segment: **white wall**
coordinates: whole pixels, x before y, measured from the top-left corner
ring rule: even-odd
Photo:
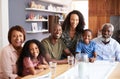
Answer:
[[[72,3],[71,10],[78,10],[83,14],[85,21],[85,25],[86,23],[85,28],[86,30],[88,27],[88,0],[74,0]]]
[[[1,56],[1,48],[6,45],[8,44],[7,39],[7,33],[9,28],[8,25],[8,0],[0,0],[0,58]],[[0,68],[0,73],[1,71],[1,66]]]
[[[8,17],[8,0],[0,0],[0,51],[1,49],[1,48],[8,44],[7,35],[9,27],[8,20],[9,20]]]

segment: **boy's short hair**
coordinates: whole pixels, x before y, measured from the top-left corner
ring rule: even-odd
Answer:
[[[92,34],[92,30],[88,29],[85,29],[83,32],[83,34],[87,31],[91,32]]]

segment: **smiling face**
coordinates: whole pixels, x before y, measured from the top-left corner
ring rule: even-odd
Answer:
[[[92,39],[92,35],[91,31],[85,31],[83,35],[83,40],[85,44],[89,44],[90,40]]]
[[[103,38],[107,38],[106,39],[111,37],[113,33],[112,30],[113,29],[109,26],[105,26],[102,30],[102,34]]]
[[[79,16],[76,14],[71,14],[70,19],[70,24],[72,28],[76,28],[79,23]]]
[[[39,53],[40,52],[38,47],[35,43],[31,43],[29,46],[29,49],[33,57],[36,58],[38,57]]]
[[[62,27],[59,25],[55,25],[53,30],[52,35],[55,39],[59,39],[61,37],[62,33]]]
[[[18,48],[21,47],[24,41],[24,36],[22,32],[15,30],[14,30],[11,35],[11,44],[12,44],[14,48]]]

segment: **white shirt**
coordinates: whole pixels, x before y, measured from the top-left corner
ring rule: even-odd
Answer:
[[[94,38],[93,40],[97,45],[97,52],[96,50],[97,54],[97,60],[108,60],[110,56],[115,56],[116,60],[120,61],[120,45],[117,41],[112,38],[110,38],[110,42],[108,44],[104,44],[102,41],[102,37],[96,37],[98,38]]]
[[[15,79],[17,76],[16,72],[17,74],[16,63],[16,62],[18,58],[17,52],[10,43],[9,45],[3,48],[1,52],[1,58],[0,56],[1,60],[0,58],[1,69],[2,75],[1,73],[2,79],[9,79],[10,78],[11,79]],[[0,78],[1,78],[1,77],[0,76]],[[3,78],[3,77],[4,77],[5,78]]]

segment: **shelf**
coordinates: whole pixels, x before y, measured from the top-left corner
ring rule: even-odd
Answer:
[[[28,10],[41,11],[47,12],[58,13],[66,13],[68,12],[60,11],[54,11],[42,9],[32,8],[27,8],[24,10]]]
[[[47,22],[49,20],[39,20],[35,19],[37,20],[26,20],[26,22],[32,22],[36,21]],[[61,20],[58,21],[65,21],[63,20],[59,19]]]
[[[28,33],[37,33],[44,32],[48,32],[48,30],[44,29],[43,30],[35,31],[25,31]]]
[[[54,4],[66,6],[68,6],[68,3],[69,5],[72,0],[38,0],[40,1],[49,3]]]
[[[65,20],[61,19],[59,21],[61,22]]]
[[[45,28],[37,31],[36,30],[34,31],[26,31],[26,33],[31,34],[39,33],[44,32],[48,32],[49,34],[50,29],[47,27],[51,26],[48,24],[51,22],[48,21],[49,17],[49,15],[52,15],[53,13],[53,16],[57,16],[57,20],[60,22],[63,22],[64,21],[62,17],[63,17],[63,15],[67,13],[67,6],[64,5],[64,2],[62,0],[58,1],[60,0],[53,0],[55,1],[51,0],[37,0],[39,1],[43,1],[44,4],[44,1],[47,5],[48,6],[43,6],[43,8],[39,7],[34,6],[36,7],[34,7],[30,6],[32,7],[25,6],[28,8],[25,8],[25,10],[27,13],[26,19],[25,22],[28,23],[32,23],[36,22],[40,24],[38,25],[44,26],[41,28]],[[37,3],[36,1],[36,5],[40,5],[38,4],[43,5],[39,3],[42,3],[40,2]],[[63,2],[61,3],[60,4],[61,1]],[[34,13],[29,13],[32,12]],[[48,14],[43,14],[46,13]],[[46,8],[47,7],[49,8]],[[38,16],[39,15],[41,16]],[[33,27],[34,29],[34,26]]]
[[[25,21],[29,22],[38,21],[44,21],[42,22],[46,21],[45,22],[49,20],[47,19],[37,19],[29,20],[29,19]]]

